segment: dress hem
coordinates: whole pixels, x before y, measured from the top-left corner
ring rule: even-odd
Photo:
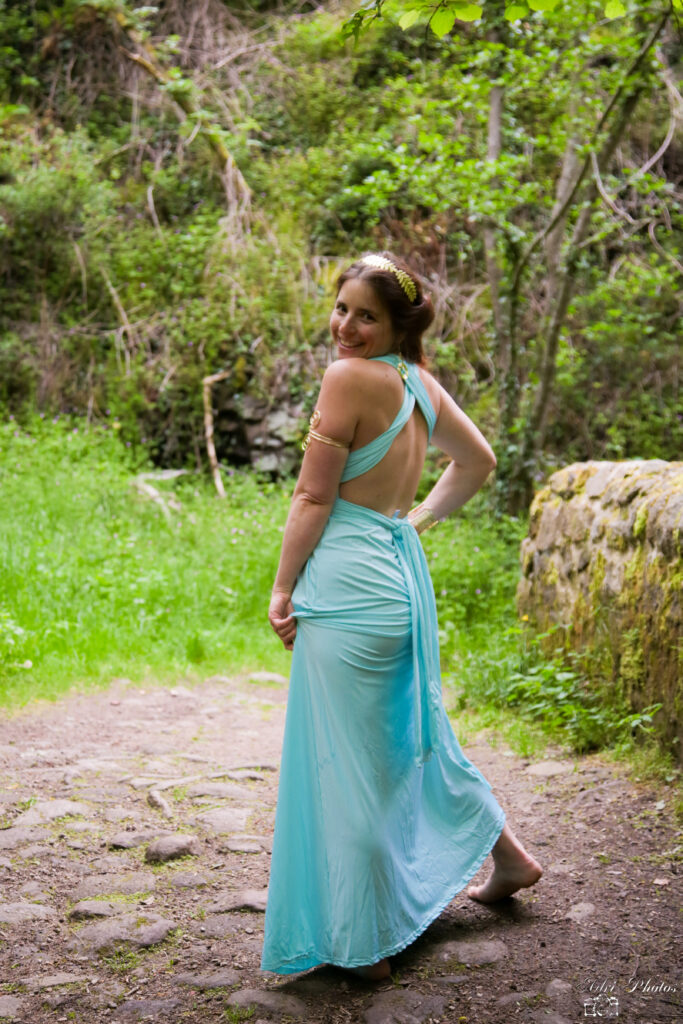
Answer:
[[[476,861],[470,872],[451,889],[448,896],[437,904],[413,931],[407,939],[403,939],[394,945],[375,954],[372,963],[376,963],[400,952],[413,943],[445,909],[458,893],[464,889],[481,867],[498,839],[505,825],[506,819],[504,814],[501,822],[497,822],[492,841],[485,843],[483,855]],[[286,975],[304,972],[323,965],[329,965],[344,968],[353,968],[369,965],[367,957],[340,962],[311,952],[297,957],[297,965],[292,961],[286,962],[288,966],[270,967],[261,962],[261,971]],[[300,962],[305,956],[306,962],[302,964]]]

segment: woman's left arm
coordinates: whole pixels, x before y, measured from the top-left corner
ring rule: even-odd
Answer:
[[[320,539],[337,496],[342,473],[348,456],[348,448],[330,444],[313,437],[306,451],[285,526],[280,558],[269,611],[269,621],[288,649],[292,648],[297,626],[292,614],[291,596],[298,576]],[[349,447],[353,439],[358,421],[356,404],[358,391],[353,382],[355,367],[350,367],[351,359],[332,364],[326,371],[317,404],[321,416],[315,430],[318,434]]]

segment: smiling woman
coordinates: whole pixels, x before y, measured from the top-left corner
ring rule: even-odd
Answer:
[[[325,373],[286,527],[269,614],[271,624],[293,656],[262,960],[262,968],[287,975],[325,962],[353,969],[376,981],[389,975],[388,957],[410,944],[469,881],[492,850],[495,870],[485,885],[469,890],[472,897],[489,903],[537,881],[542,871],[512,834],[486,780],[464,756],[448,722],[441,696],[435,598],[418,533],[465,503],[480,488],[496,461],[480,431],[422,366],[422,333],[434,317],[416,276],[389,253],[360,258],[341,276],[329,326],[340,357]],[[452,461],[422,506],[411,511],[430,438]]]
[[[330,320],[330,326],[333,339],[337,344],[340,357],[350,354],[369,358],[394,351],[414,363],[424,365],[425,360],[421,337],[433,321],[434,313],[430,297],[424,293],[417,277],[406,264],[390,253],[364,255],[339,277],[337,301]],[[375,335],[373,340],[377,345],[388,346],[384,352],[376,351],[369,356],[354,350],[354,326],[358,323],[374,323],[387,329],[381,336]],[[361,320],[350,319],[348,332],[345,326],[349,313],[348,303],[355,301]]]
[[[332,337],[337,346],[339,358],[354,356],[364,358],[385,355],[394,350],[396,342],[391,319],[385,307],[380,304],[372,286],[360,279],[346,281],[339,292],[330,321],[330,326]]]

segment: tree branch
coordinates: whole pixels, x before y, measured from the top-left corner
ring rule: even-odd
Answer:
[[[667,9],[649,36],[644,42],[631,64],[622,77],[622,81],[610,100],[595,129],[590,147],[593,151],[610,115],[624,94],[629,81],[661,34],[670,16],[670,10]],[[590,166],[589,154],[584,160],[573,186],[565,200],[545,227],[539,231],[522,255],[514,271],[511,288],[514,292],[518,287],[521,276],[535,250],[558,223],[570,207],[583,181]]]

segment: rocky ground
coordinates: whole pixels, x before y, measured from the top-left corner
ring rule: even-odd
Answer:
[[[681,838],[670,816],[671,790],[647,788],[597,756],[530,763],[482,740],[465,749],[490,780],[514,827],[546,868],[540,884],[492,909],[459,896],[415,944],[392,960],[393,978],[374,987],[341,970],[325,968],[287,979],[259,972],[259,961],[286,691],[283,679],[263,676],[245,680],[214,678],[198,687],[141,690],[120,681],[107,691],[21,712],[3,723],[0,738],[0,1020],[32,1024],[152,1021],[161,1024],[306,1021],[318,1024],[510,1024],[562,1024],[609,1017],[639,1024],[662,1024],[682,1020],[679,915]]]

